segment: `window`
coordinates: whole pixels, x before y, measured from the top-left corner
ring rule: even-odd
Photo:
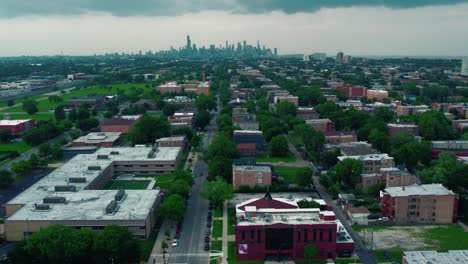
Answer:
[[[261,243],[261,230],[257,230],[257,242],[260,243]]]
[[[250,233],[250,239],[253,241],[254,240],[255,230],[251,230]]]
[[[332,240],[333,234],[332,236],[333,232],[333,229],[329,229],[329,230],[328,234],[329,232],[328,237],[328,241],[331,242]]]
[[[319,232],[319,238],[320,236],[319,240],[322,241],[323,241],[323,233],[321,228]]]
[[[297,233],[297,241],[300,242],[301,240],[301,230],[298,230]]]
[[[316,229],[313,229],[313,236],[312,241],[316,241],[316,237],[317,233]]]
[[[245,241],[245,231],[241,231],[241,240],[244,241]]]
[[[307,241],[308,230],[304,230],[304,242],[308,242]]]

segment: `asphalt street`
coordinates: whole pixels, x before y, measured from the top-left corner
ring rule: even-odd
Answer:
[[[178,241],[178,247],[172,248],[168,258],[168,263],[173,264],[207,264],[209,261],[209,251],[205,251],[204,248],[205,243],[204,241],[207,222],[208,208],[209,202],[203,198],[198,194],[208,174],[208,165],[202,160],[198,160],[194,167],[195,181],[193,186],[182,226],[182,230],[181,235]],[[206,128],[205,138],[202,145],[202,150],[206,150],[211,142],[216,132],[216,127],[215,120],[219,112],[218,110],[215,114],[214,112],[210,123]],[[219,100],[218,101],[218,105],[220,105]]]

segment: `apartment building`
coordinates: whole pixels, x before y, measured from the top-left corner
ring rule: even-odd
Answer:
[[[244,166],[237,166],[233,165],[232,169],[233,173],[233,183],[234,189],[238,190],[242,186],[254,187],[257,186],[271,186],[272,182],[272,174],[271,170],[269,166],[252,166],[248,165]]]

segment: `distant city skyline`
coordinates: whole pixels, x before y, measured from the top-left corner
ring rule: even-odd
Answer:
[[[118,0],[112,2],[75,0],[68,6],[57,0],[44,0],[39,4],[34,1],[20,1],[7,0],[0,2],[0,38],[2,42],[0,56],[43,55],[55,55],[63,53],[67,55],[87,55],[111,53],[136,53],[149,50],[153,52],[186,45],[185,37],[188,32],[192,37],[191,42],[198,46],[225,45],[225,41],[235,44],[243,40],[255,44],[258,40],[272,48],[278,48],[279,54],[310,54],[316,52],[324,52],[333,57],[339,50],[352,56],[468,56],[468,34],[463,34],[468,24],[468,1],[438,1],[432,0],[409,3],[405,1],[350,1],[345,4],[340,1],[312,1],[300,1],[290,4],[277,0],[264,0],[251,3],[245,0],[228,0],[213,2],[208,0],[178,1],[159,1],[141,0],[132,3]]]

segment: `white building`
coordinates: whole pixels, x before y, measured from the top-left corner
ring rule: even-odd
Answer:
[[[461,75],[468,76],[468,57],[466,57],[462,59],[461,74]]]

